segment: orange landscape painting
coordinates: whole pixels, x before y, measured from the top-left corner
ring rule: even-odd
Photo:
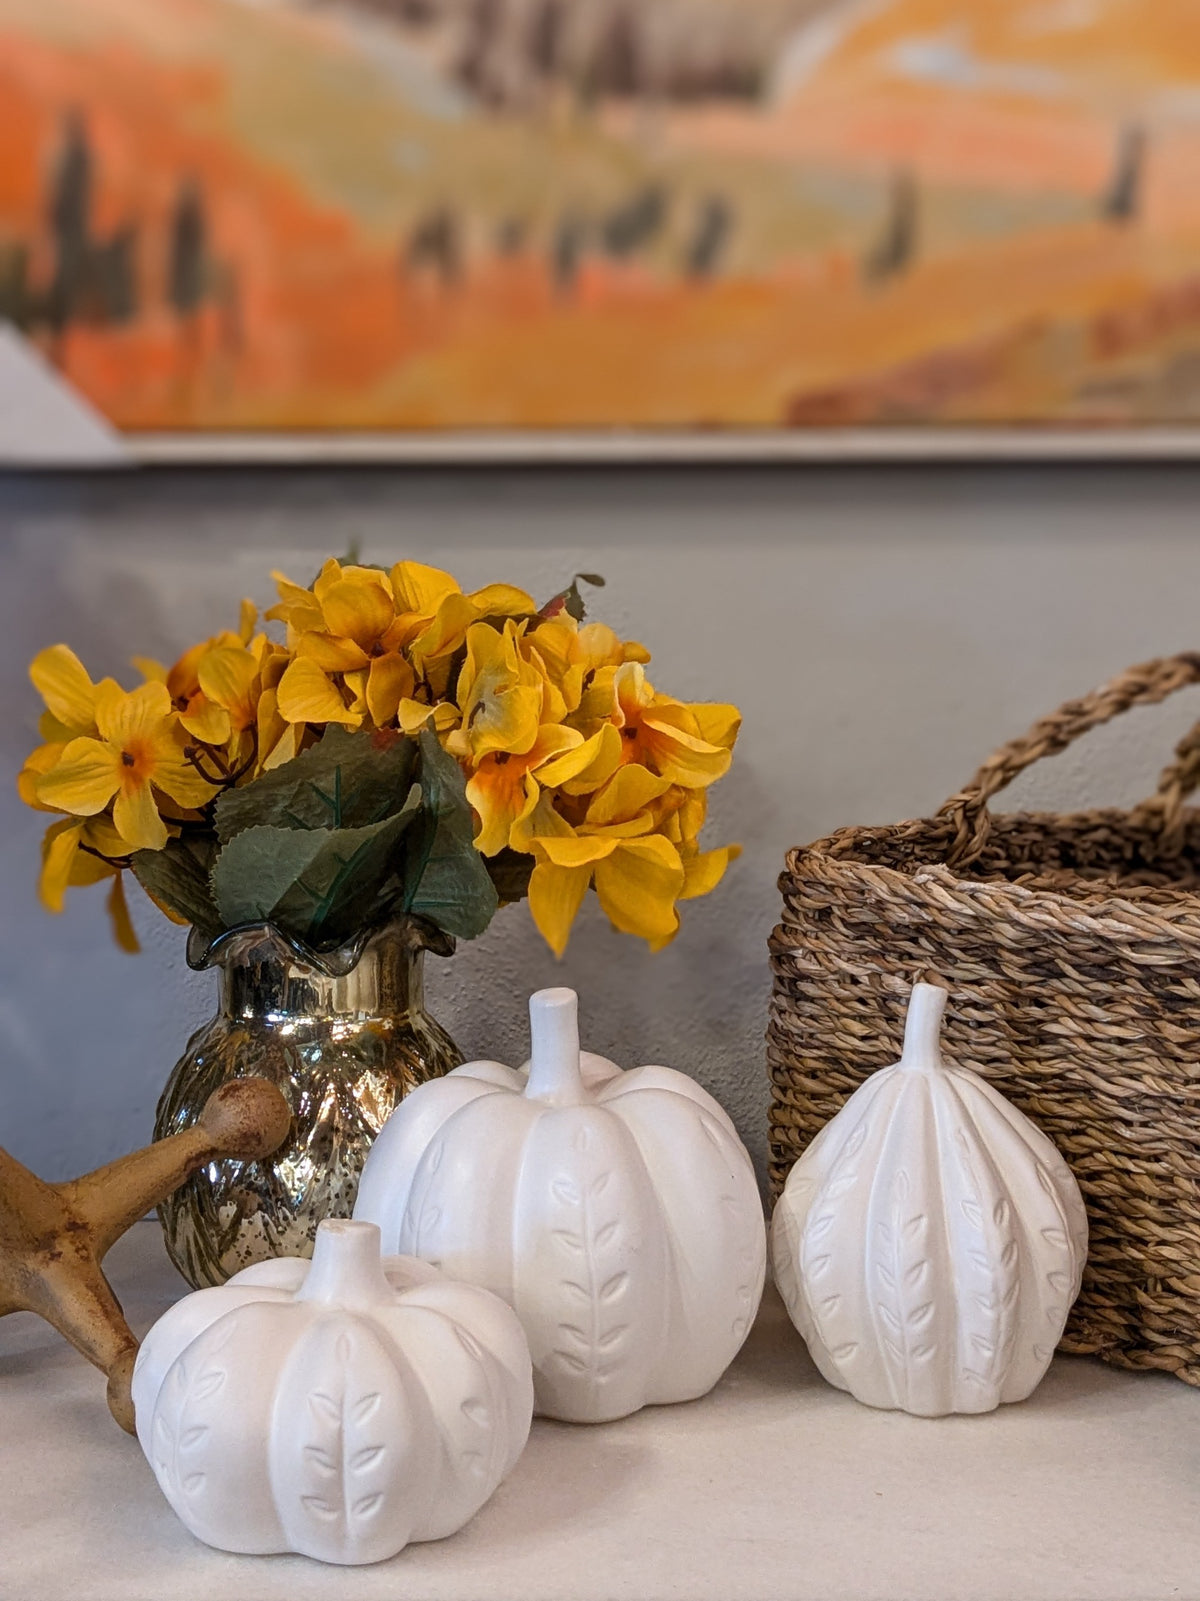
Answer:
[[[801,430],[835,426],[1122,427],[1200,423],[1200,0],[0,0],[0,310],[108,419],[128,431]]]

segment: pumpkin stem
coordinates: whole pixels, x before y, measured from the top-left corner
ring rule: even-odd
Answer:
[[[903,1068],[917,1070],[938,1068],[942,1064],[939,1042],[941,1024],[949,992],[943,987],[918,981],[912,989],[906,1017],[903,1050],[899,1065]]]
[[[381,1252],[381,1233],[378,1226],[368,1222],[337,1219],[323,1221],[318,1225],[311,1266],[296,1296],[297,1300],[353,1305],[374,1302],[392,1293],[383,1271]]]
[[[575,1104],[583,1099],[578,1023],[578,1000],[576,992],[567,988],[550,988],[533,993],[529,1002],[532,1044],[530,1072],[526,1096],[559,1104]]]

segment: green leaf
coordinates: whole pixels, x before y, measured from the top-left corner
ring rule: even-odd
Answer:
[[[416,742],[393,731],[350,731],[333,725],[318,743],[247,785],[226,791],[215,804],[216,831],[223,844],[254,825],[296,829],[365,827],[397,812],[406,802],[417,762]]]
[[[421,809],[421,791],[414,785],[402,811],[359,828],[307,829],[255,825],[236,835],[219,853],[212,874],[213,891],[223,925],[227,928],[246,922],[268,922],[318,948],[336,946],[385,917],[399,901],[403,892],[396,872],[403,858],[396,847]]]
[[[605,587],[605,578],[596,574],[576,573],[568,587],[554,596],[539,612],[539,617],[549,619],[564,611],[577,622],[583,622],[586,615],[586,607],[578,586],[581,581],[593,587]]]
[[[217,848],[216,842],[208,836],[171,838],[162,850],[139,850],[132,855],[130,865],[139,883],[152,897],[210,936],[221,929],[221,920],[211,893],[209,878]]]
[[[411,831],[405,843],[405,910],[427,918],[445,932],[462,938],[474,938],[485,930],[500,903],[485,862],[473,845],[473,816],[465,794],[465,778],[456,760],[443,751],[435,734],[426,730],[419,735],[422,807],[420,825]]]

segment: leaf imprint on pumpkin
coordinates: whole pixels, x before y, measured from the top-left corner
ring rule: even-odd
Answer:
[[[482,1350],[478,1342],[469,1334],[461,1328],[456,1327],[455,1332],[461,1346],[471,1357],[477,1361],[481,1358]]]
[[[724,1150],[724,1143],[722,1132],[710,1117],[702,1113],[699,1120],[701,1128],[713,1145],[719,1150]]]
[[[384,1501],[383,1492],[375,1492],[354,1502],[352,1508],[353,1515],[360,1520],[368,1518],[377,1513]]]
[[[562,1230],[552,1230],[550,1236],[568,1249],[575,1253],[583,1253],[583,1241],[579,1235],[570,1231]]]
[[[607,1187],[611,1180],[612,1174],[608,1171],[601,1171],[592,1181],[590,1185],[590,1193],[594,1196],[598,1196],[602,1194]]]
[[[1060,1249],[1067,1247],[1067,1236],[1063,1230],[1051,1227],[1041,1229],[1041,1236],[1048,1244]]]
[[[354,1453],[350,1460],[350,1468],[355,1473],[363,1473],[378,1464],[386,1454],[386,1448],[382,1445],[366,1446]]]
[[[598,1246],[605,1247],[611,1242],[619,1230],[620,1226],[620,1221],[615,1219],[603,1225],[595,1232],[594,1241]]]
[[[191,1449],[202,1441],[209,1434],[209,1427],[205,1425],[194,1425],[183,1433],[180,1442],[180,1448],[184,1450]]]
[[[379,1408],[381,1404],[381,1396],[379,1392],[370,1392],[359,1398],[353,1405],[351,1409],[351,1414],[356,1424],[360,1424],[368,1420]]]
[[[318,1468],[322,1473],[331,1474],[336,1473],[336,1463],[331,1453],[318,1446],[310,1444],[304,1447],[304,1457]]]
[[[610,1277],[600,1288],[599,1295],[601,1302],[608,1304],[617,1299],[628,1287],[630,1280],[628,1272],[622,1271]]]
[[[308,1402],[310,1409],[316,1417],[323,1419],[336,1425],[341,1423],[341,1411],[337,1402],[326,1393],[317,1391],[309,1393]]]
[[[200,1377],[193,1393],[194,1399],[203,1400],[214,1394],[225,1384],[227,1375],[224,1369],[211,1369]]]
[[[347,1333],[343,1332],[338,1335],[335,1345],[335,1353],[338,1359],[343,1362],[349,1362],[353,1354],[353,1342]]]
[[[207,1475],[203,1472],[195,1472],[182,1479],[182,1490],[189,1495],[195,1495],[203,1488]]]
[[[586,1364],[579,1356],[561,1349],[556,1348],[552,1354],[570,1370],[577,1373],[586,1371]]]
[[[586,1126],[581,1125],[574,1134],[572,1143],[575,1149],[582,1152],[588,1150],[590,1143],[590,1133]]]
[[[319,1517],[327,1521],[336,1519],[338,1515],[337,1510],[327,1501],[320,1497],[309,1495],[302,1495],[300,1499],[304,1506]]]
[[[486,1427],[490,1420],[490,1409],[482,1399],[475,1397],[469,1397],[461,1403],[461,1411],[470,1421],[480,1427]]]
[[[581,1196],[578,1186],[568,1178],[560,1176],[552,1181],[551,1188],[553,1195],[564,1204],[571,1206],[578,1206],[581,1200]]]

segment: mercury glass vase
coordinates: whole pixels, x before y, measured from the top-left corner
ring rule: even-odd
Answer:
[[[424,1011],[423,961],[426,948],[449,954],[453,943],[413,922],[404,921],[329,956],[317,956],[267,926],[238,929],[209,944],[193,932],[188,951],[189,966],[218,969],[221,998],[217,1015],[191,1038],[159,1101],[155,1127],[156,1140],[194,1124],[210,1094],[231,1079],[258,1075],[280,1087],[294,1116],[289,1140],[271,1157],[257,1161],[222,1159],[203,1168],[159,1207],[168,1255],[193,1288],[217,1285],[246,1265],[277,1256],[311,1256],[318,1224],[325,1217],[350,1217],[367,1152],[384,1122],[407,1090],[460,1064],[463,1058],[449,1035]]]

